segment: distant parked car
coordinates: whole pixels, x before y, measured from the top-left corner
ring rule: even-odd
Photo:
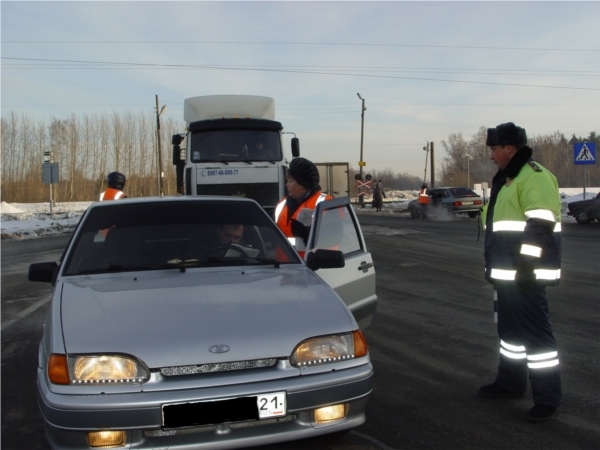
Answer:
[[[568,204],[568,215],[574,217],[579,224],[589,224],[593,219],[600,221],[600,192],[594,199],[572,202]]]
[[[429,213],[436,214],[436,210],[454,214],[465,213],[471,218],[475,218],[478,214],[483,204],[482,198],[476,193],[470,189],[465,187],[440,187],[430,189],[430,196],[431,200],[429,206]],[[421,210],[418,198],[409,203],[408,210],[413,218],[417,218],[421,216]]]

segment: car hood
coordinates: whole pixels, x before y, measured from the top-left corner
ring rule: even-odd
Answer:
[[[310,270],[300,266],[284,266],[278,269],[190,269],[183,273],[174,270],[166,271],[87,276],[63,281],[61,299],[62,328],[67,354],[119,353],[133,355],[152,368],[280,357],[287,357],[302,340],[310,337],[350,331],[355,327],[354,319],[337,294]],[[208,350],[219,343],[230,348],[227,353],[214,354]]]

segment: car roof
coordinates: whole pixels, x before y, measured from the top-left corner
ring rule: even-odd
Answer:
[[[217,201],[222,202],[232,202],[230,203],[243,202],[257,203],[255,200],[243,197],[223,196],[209,196],[202,195],[198,196],[166,196],[160,197],[156,196],[150,197],[130,197],[109,201],[98,201],[91,204],[89,208],[99,208],[108,207],[116,205],[128,204],[161,203],[173,203],[196,202],[213,202]]]

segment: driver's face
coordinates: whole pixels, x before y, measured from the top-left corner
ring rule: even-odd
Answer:
[[[236,243],[241,241],[243,234],[244,229],[242,225],[222,225],[217,228],[217,234],[221,245],[228,245],[232,243]]]

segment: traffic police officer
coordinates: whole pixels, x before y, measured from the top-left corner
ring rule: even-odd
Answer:
[[[116,172],[111,172],[107,177],[107,181],[108,187],[105,191],[100,194],[100,201],[112,200],[119,199],[127,197],[123,191],[126,181],[125,177],[122,173]]]
[[[525,129],[510,122],[488,129],[486,145],[491,147],[491,160],[495,162],[499,169],[494,177],[490,201],[483,209],[482,218],[485,229],[485,278],[494,285],[498,311],[498,331],[500,339],[500,361],[497,376],[493,383],[480,388],[479,396],[491,398],[522,398],[527,387],[528,376],[531,383],[534,405],[527,416],[530,422],[543,422],[556,415],[562,399],[561,383],[557,347],[548,318],[549,313],[545,287],[558,284],[560,277],[561,242],[560,233],[561,205],[556,178],[546,169],[531,159],[532,149],[528,147]]]

